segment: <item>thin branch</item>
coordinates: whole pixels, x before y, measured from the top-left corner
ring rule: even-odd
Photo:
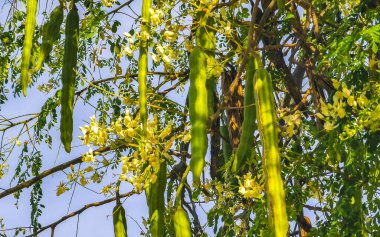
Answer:
[[[35,119],[36,118],[38,118],[39,114],[33,114],[33,116],[28,119],[22,121],[16,122],[11,122],[10,120],[14,119],[15,118],[10,119],[6,119],[6,118],[0,120],[2,123],[2,121],[10,123],[9,124],[7,127],[7,125],[3,125],[5,127],[1,128],[0,127],[0,132],[3,132],[11,128],[21,124],[26,124],[31,121]],[[0,124],[1,125],[3,124]]]
[[[113,10],[106,14],[109,15],[114,14],[118,12],[118,11],[126,6],[128,6],[135,0],[131,0],[121,5],[117,8]]]
[[[305,204],[304,207],[310,210],[319,211],[323,212],[321,211],[323,211],[322,207],[319,207],[308,205]]]
[[[45,230],[50,228],[55,229],[56,226],[61,223],[68,219],[77,215],[79,216],[81,213],[90,208],[99,206],[112,202],[116,200],[116,196],[112,198],[108,199],[98,202],[87,204],[81,208],[76,211],[73,212],[50,224],[41,228],[37,232],[27,236],[25,237],[32,237],[37,235]],[[120,198],[127,198],[135,194],[136,194],[134,190],[130,191],[130,192],[123,194],[120,195]]]
[[[100,80],[95,81],[91,81],[91,85],[89,85],[86,87],[74,93],[77,97],[90,88],[94,85],[96,85],[112,81],[119,79],[132,78],[137,77],[137,73],[133,73],[135,74],[130,74],[122,75],[115,77],[111,77]],[[158,75],[162,76],[175,75],[182,76],[186,74],[186,72],[182,73],[175,73],[157,72],[147,72],[147,75]]]
[[[79,157],[64,163],[56,166],[50,169],[44,171],[38,175],[29,180],[15,186],[4,191],[0,193],[0,199],[16,192],[29,187],[37,182],[42,179],[52,174],[70,167],[72,165],[74,165],[82,163],[82,156],[79,156]],[[100,154],[111,150],[111,147],[107,146],[109,147],[106,147],[100,148],[94,151],[94,155]]]

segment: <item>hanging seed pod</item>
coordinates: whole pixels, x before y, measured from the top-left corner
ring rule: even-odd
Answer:
[[[35,72],[39,71],[46,59],[49,55],[52,50],[54,44],[59,40],[60,36],[60,28],[63,21],[63,7],[64,6],[60,5],[57,7],[51,12],[49,20],[44,24],[43,29],[43,33],[42,35],[43,37],[39,55],[37,63],[34,70]]]
[[[29,71],[31,59],[31,54],[33,43],[33,38],[36,22],[37,0],[28,0],[27,3],[27,12],[25,24],[25,36],[23,46],[22,56],[21,69],[21,80],[22,88],[24,96],[28,95],[27,94],[27,88],[31,80]]]
[[[276,111],[271,77],[268,71],[264,69],[259,69],[255,72],[254,81],[254,87],[255,101],[257,105],[257,115],[258,127],[263,150],[262,160],[265,180],[265,184],[269,211],[269,222],[274,236],[279,237],[286,236],[289,226],[286,209],[285,195],[283,183],[281,176],[280,152],[278,146],[278,125],[275,111]]]
[[[74,102],[75,84],[77,65],[77,56],[79,41],[79,17],[77,8],[74,4],[67,17],[66,23],[65,36],[65,43],[63,63],[62,74],[62,86],[63,84],[61,95],[61,120],[60,124],[61,140],[65,149],[68,154],[71,150],[71,146],[73,127],[73,110]]]

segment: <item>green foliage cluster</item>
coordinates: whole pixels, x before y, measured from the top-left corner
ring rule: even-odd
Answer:
[[[149,217],[143,217],[142,236],[282,236],[286,231],[288,236],[376,236],[380,234],[380,149],[380,1],[358,0],[342,0],[336,1],[314,0],[275,1],[265,0],[197,0],[185,1],[49,0],[44,4],[36,0],[21,0],[4,4],[0,23],[0,111],[13,110],[15,117],[0,115],[0,199],[13,194],[17,204],[21,195],[30,195],[31,212],[30,232],[20,227],[14,230],[16,235],[37,234],[54,226],[41,226],[40,217],[49,213],[44,211],[44,178],[62,170],[67,177],[56,181],[57,197],[78,185],[94,190],[105,200],[84,207],[98,206],[117,200],[117,207],[121,207],[120,198],[146,193]],[[45,99],[42,108],[31,115],[9,106],[28,90],[26,102],[36,97]],[[126,220],[131,231],[130,219],[121,211],[115,210],[117,232],[126,235]],[[44,153],[48,149],[57,151],[59,166],[45,168],[50,158]],[[263,88],[254,91],[254,84],[265,78],[271,78]],[[86,121],[82,121],[81,109],[94,115]],[[56,139],[58,129],[61,133],[65,153]],[[82,137],[71,137],[74,130],[83,132]],[[132,192],[119,194],[119,186]],[[1,229],[11,228],[4,225],[0,212]],[[30,194],[21,192],[31,186]],[[11,187],[7,184],[2,180],[11,180]],[[72,153],[83,154],[75,158]],[[256,68],[260,73],[254,77]]]

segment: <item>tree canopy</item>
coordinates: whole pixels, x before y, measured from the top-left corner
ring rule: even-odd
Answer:
[[[136,0],[8,0],[1,3],[0,38],[0,202],[11,195],[16,207],[23,195],[30,200],[30,226],[10,226],[0,213],[0,236],[21,235],[34,236],[49,229],[54,234],[55,228],[71,217],[78,216],[89,208],[115,202],[115,208],[108,213],[114,217],[115,236],[125,236],[134,220],[125,217],[124,204],[137,194],[145,198],[149,214],[138,218],[143,236],[378,236],[380,232],[380,161],[380,2],[376,0],[169,0],[162,1]],[[77,186],[96,194],[97,202],[77,201],[83,207],[49,222],[40,220],[50,212],[45,212],[44,202],[58,202],[63,194],[76,192]],[[47,194],[44,181],[51,176],[56,188],[55,197]],[[36,101],[43,106],[35,111],[28,110]]]

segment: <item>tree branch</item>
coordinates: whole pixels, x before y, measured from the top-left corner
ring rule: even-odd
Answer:
[[[79,157],[64,163],[56,166],[50,169],[46,170],[29,180],[15,186],[4,191],[0,193],[0,199],[16,192],[29,187],[37,182],[42,179],[52,174],[70,167],[71,165],[75,165],[83,162],[82,160],[82,156],[79,156]],[[103,153],[111,150],[111,147],[107,146],[109,147],[106,147],[100,148],[94,151],[94,155]]]
[[[79,215],[87,209],[94,207],[100,206],[111,202],[116,200],[118,198],[114,197],[109,199],[108,199],[98,202],[87,204],[81,208],[76,211],[73,212],[50,224],[41,228],[36,232],[30,235],[26,236],[26,237],[30,237],[37,236],[37,234],[38,234],[49,228],[52,228],[53,231],[57,225],[74,216]],[[129,192],[124,194],[121,194],[120,193],[119,198],[126,198],[136,194],[133,190]]]

